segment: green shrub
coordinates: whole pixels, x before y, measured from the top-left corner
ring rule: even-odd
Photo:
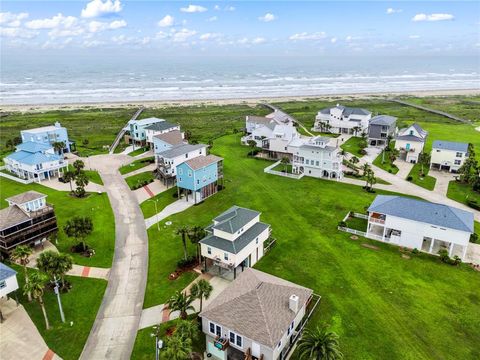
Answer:
[[[407,177],[407,181],[412,181],[413,179],[414,178],[410,175]]]
[[[340,221],[338,224],[339,227],[346,227],[347,225],[348,224],[344,221]]]
[[[473,243],[477,243],[479,236],[478,234],[474,233],[472,233],[470,237],[470,240],[469,241]]]
[[[472,208],[478,210],[480,210],[480,204],[474,199],[467,199],[467,205]]]

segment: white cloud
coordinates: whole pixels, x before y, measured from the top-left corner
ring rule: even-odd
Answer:
[[[386,14],[389,14],[400,13],[404,10],[400,9],[389,8],[386,10]]]
[[[111,39],[111,41],[119,45],[145,45],[149,43],[150,43],[151,39],[149,37],[145,37],[141,38],[127,36],[122,34],[123,35],[113,36]]]
[[[82,28],[78,27],[77,27],[65,29],[59,28],[55,28],[48,32],[48,34],[51,38],[66,37],[77,36],[82,34],[86,31]]]
[[[184,28],[178,31],[174,31],[172,37],[173,42],[184,42],[190,38],[191,37],[197,34],[197,32],[193,30],[189,30],[189,29]]]
[[[115,20],[109,23],[96,21],[90,21],[88,24],[88,30],[89,32],[94,33],[106,30],[114,30],[122,28],[127,26],[127,22],[124,20]]]
[[[234,11],[237,9],[233,6],[227,6],[226,8],[225,6],[225,11]]]
[[[257,37],[253,39],[252,39],[251,43],[254,44],[261,44],[266,42],[266,39],[262,37]]]
[[[352,36],[350,35],[346,37],[345,40],[347,42],[351,42],[356,40],[360,40],[362,38],[358,36]]]
[[[29,14],[24,12],[20,13],[0,12],[0,24],[5,24],[11,27],[18,27],[21,25],[21,21],[27,18],[28,18]]]
[[[265,22],[270,22],[276,20],[277,18],[274,14],[270,13],[266,13],[266,14],[260,17],[258,17],[259,20]]]
[[[412,19],[412,21],[416,22],[423,21],[440,21],[453,20],[454,18],[455,17],[451,14],[441,13],[428,14],[420,13],[421,14],[416,14]]]
[[[245,37],[240,39],[237,41],[239,44],[247,44],[249,41],[249,39]]]
[[[199,13],[207,11],[207,8],[204,7],[199,5],[191,5],[191,3],[188,7],[184,7],[180,9],[181,12],[192,13]]]
[[[213,16],[207,19],[208,22],[213,22],[218,20],[218,17],[217,16]]]
[[[332,44],[336,43],[338,39],[336,37],[332,37],[330,40],[330,41]]]
[[[174,17],[170,15],[167,15],[161,19],[158,23],[158,26],[161,27],[169,27],[173,25],[174,23]]]
[[[70,37],[60,41],[56,41],[52,39],[46,41],[41,47],[44,49],[51,49],[49,48],[57,49],[61,49],[65,47],[66,45],[70,44],[73,40],[74,39]]]
[[[215,5],[214,7],[214,11],[215,10],[219,11],[221,9],[219,5]]]
[[[92,18],[110,14],[118,13],[122,10],[122,6],[120,0],[107,0],[104,2],[101,0],[93,0],[87,4],[85,8],[81,12],[81,16],[84,18]]]
[[[212,40],[217,38],[221,35],[217,33],[206,33],[201,35],[200,35],[199,39],[203,41],[204,41]]]
[[[97,47],[101,45],[104,45],[105,43],[104,41],[94,40],[85,40],[82,44],[82,46],[86,48],[90,48]]]
[[[33,31],[17,27],[0,27],[0,36],[4,37],[13,38],[21,38],[28,39],[36,37],[39,33],[37,31]]]
[[[324,32],[317,32],[313,33],[301,32],[303,33],[298,33],[290,36],[289,39],[292,40],[296,41],[299,40],[318,40],[323,39],[326,37],[326,33]]]
[[[124,20],[114,20],[116,21],[112,21],[109,25],[109,29],[115,30],[116,29],[122,28],[127,26],[127,22]]]
[[[65,16],[60,13],[50,18],[32,20],[26,23],[25,26],[30,29],[36,29],[34,30],[43,29],[53,29],[58,27],[69,28],[74,27],[78,22],[78,18],[71,16]]]
[[[410,35],[409,38],[412,39],[418,39],[421,37],[418,35]]]

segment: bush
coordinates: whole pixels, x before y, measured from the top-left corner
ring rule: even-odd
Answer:
[[[407,177],[407,181],[412,181],[413,179],[414,178],[410,175]]]
[[[347,227],[347,223],[344,221],[340,221],[338,224],[339,227]]]
[[[415,247],[412,251],[412,254],[418,254],[419,252],[420,251],[416,248]]]
[[[195,256],[191,256],[186,259],[188,260],[182,259],[177,262],[177,267],[181,269],[189,268],[197,264],[197,257]]]
[[[366,155],[367,153],[368,152],[364,149],[360,149],[359,152],[361,155]]]
[[[359,142],[359,146],[361,149],[365,149],[368,145],[366,141],[364,140],[363,140]]]
[[[479,238],[478,234],[474,233],[472,233],[470,237],[470,240],[469,241],[473,243],[477,243],[477,242]]]
[[[452,258],[449,257],[448,252],[446,249],[441,249],[438,253],[442,262],[452,265],[457,265],[461,263],[461,259],[457,256],[456,255]]]
[[[467,201],[467,205],[472,208],[478,210],[480,210],[480,204],[474,199],[468,199]]]
[[[388,172],[391,173],[392,173],[392,169],[388,169]]]

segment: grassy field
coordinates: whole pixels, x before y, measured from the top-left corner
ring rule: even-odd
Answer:
[[[386,152],[384,157],[384,161],[382,161],[383,159],[383,154],[381,153],[377,156],[373,162],[373,166],[374,165],[380,168],[393,174],[396,174],[399,170],[397,166],[390,161],[389,157],[388,152]]]
[[[429,170],[428,166],[424,166],[424,177],[421,177],[421,164],[417,163],[412,167],[412,168],[409,174],[408,173],[408,177],[411,176],[412,178],[411,182],[428,190],[433,190],[435,186],[436,182],[436,178],[428,175],[429,171]]]
[[[76,243],[75,240],[67,238],[62,229],[67,220],[75,216],[88,216],[92,218],[94,227],[94,231],[86,240],[87,244],[95,249],[96,255],[90,258],[83,257],[77,254],[72,254],[75,263],[83,265],[102,267],[110,267],[113,255],[115,238],[115,227],[113,213],[106,193],[99,194],[95,193],[91,193],[85,198],[76,198],[69,195],[68,192],[57,191],[35,183],[33,184],[24,185],[4,178],[0,178],[0,208],[4,208],[8,205],[5,198],[30,190],[35,190],[47,195],[47,202],[53,204],[57,218],[59,230],[58,235],[57,242],[53,241],[54,245],[61,251],[70,253],[70,247]]]
[[[90,182],[101,185],[103,185],[103,182],[98,172],[94,170],[84,170],[85,173],[89,181]],[[75,171],[71,163],[70,165],[69,163],[68,168],[71,171]],[[73,180],[72,183],[73,188],[75,188],[75,183]]]
[[[478,325],[480,321],[480,295],[473,284],[479,282],[479,274],[466,266],[454,267],[441,263],[438,258],[423,254],[415,255],[409,260],[402,258],[399,248],[370,240],[351,241],[348,234],[337,231],[337,223],[350,211],[363,212],[376,195],[364,192],[361,187],[307,177],[295,180],[262,173],[267,162],[246,157],[248,148],[239,146],[239,136],[227,136],[214,141],[214,153],[224,157],[225,189],[204,202],[170,218],[174,225],[158,230],[149,228],[149,274],[144,307],[163,303],[173,291],[186,285],[193,278],[183,279],[183,283],[174,286],[167,278],[182,254],[180,237],[174,231],[181,225],[208,225],[214,217],[234,204],[262,211],[262,221],[271,224],[277,244],[258,264],[259,269],[311,288],[322,297],[322,302],[310,325],[326,322],[332,324],[341,337],[342,349],[348,359],[441,359],[446,358],[477,359],[480,355]],[[366,249],[361,243],[375,244],[380,250]],[[194,247],[189,245],[190,253],[194,253]]]
[[[177,194],[177,187],[173,187],[157,195],[153,198],[147,200],[140,204],[140,207],[144,216],[144,218],[148,218],[155,215],[155,200],[157,203],[157,207],[158,213],[167,206],[178,199],[172,195]]]
[[[51,330],[46,330],[43,315],[40,307],[36,301],[30,303],[23,294],[21,289],[24,283],[23,270],[18,266],[14,266],[18,273],[17,280],[18,278],[20,288],[18,291],[19,299],[50,349],[51,349],[62,358],[66,360],[70,360],[78,359],[82,351],[96,316],[97,311],[101,303],[106,288],[107,282],[103,280],[68,276],[67,279],[73,286],[69,293],[61,294],[62,304],[66,320],[65,324],[62,323],[59,313],[57,300],[52,290],[46,290],[44,298],[47,314],[51,326]],[[72,327],[69,322],[73,322]]]
[[[141,147],[143,148],[138,148],[135,150],[127,154],[133,157],[137,156],[138,155],[142,154],[149,150],[148,148],[145,148]]]
[[[125,180],[132,191],[136,186],[137,186],[145,181],[149,181],[154,179],[154,175],[152,171],[147,171],[125,178]]]
[[[6,141],[20,135],[20,130],[37,127],[52,125],[57,121],[67,128],[70,139],[76,141],[77,149],[81,156],[85,156],[108,152],[102,146],[110,146],[118,132],[128,121],[137,109],[131,109],[119,108],[117,109],[103,109],[63,110],[43,112],[26,113],[14,112],[2,114],[0,119],[2,130],[0,133],[0,157],[5,156],[8,152],[5,147]],[[88,144],[84,145],[83,140],[88,140]]]
[[[154,156],[150,157],[149,157],[136,160],[129,164],[123,166],[119,168],[119,172],[122,174],[126,174],[134,171],[144,167],[150,164],[150,161],[154,160]]]
[[[475,199],[480,205],[480,193],[476,192],[472,190],[471,186],[455,181],[450,181],[448,186],[447,197],[454,200],[467,205],[467,199]]]
[[[360,151],[361,150],[360,143],[365,141],[365,140],[359,137],[352,137],[340,146],[342,149],[354,155],[359,158],[365,156],[361,154]]]

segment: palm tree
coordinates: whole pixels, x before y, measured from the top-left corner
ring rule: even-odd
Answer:
[[[195,226],[191,228],[190,227],[188,234],[188,239],[189,237],[191,243],[195,245],[196,245],[197,251],[197,258],[199,264],[201,260],[200,257],[201,257],[200,250],[200,245],[199,241],[205,236],[205,232],[203,228],[199,226]]]
[[[357,136],[358,132],[362,130],[363,129],[359,126],[356,126],[352,128],[353,132],[354,132],[354,136]]]
[[[72,171],[68,170],[63,173],[63,177],[64,181],[68,181],[70,185],[71,192],[73,192],[72,182],[75,178],[75,173]]]
[[[368,163],[364,163],[363,167],[362,168],[363,172],[363,176],[366,176],[368,172],[370,169],[370,165]]]
[[[390,156],[389,154],[390,162],[393,164],[397,158],[399,154],[399,150],[394,148],[390,150]]]
[[[82,197],[86,194],[85,187],[89,184],[89,180],[86,174],[82,171],[81,171],[76,175],[75,180],[75,184],[78,186],[75,190],[75,195],[78,197]]]
[[[189,339],[184,339],[178,335],[174,335],[166,339],[165,345],[165,349],[163,352],[164,358],[171,360],[186,360],[190,359],[190,355],[192,352],[192,341]]]
[[[29,283],[29,278],[27,269],[27,265],[29,262],[29,257],[32,253],[33,252],[31,247],[24,245],[19,245],[12,251],[11,256],[14,261],[18,261],[22,266],[24,271],[25,283]],[[32,297],[30,292],[28,292],[27,295],[28,301],[30,302],[32,301]]]
[[[300,360],[336,360],[343,359],[343,355],[340,350],[339,343],[339,338],[337,334],[329,329],[325,325],[314,329],[306,329],[298,344],[297,348]]]
[[[247,143],[250,148],[251,148],[251,152],[250,150],[249,155],[253,155],[254,149],[255,149],[257,145],[256,141],[252,140],[248,140]]]
[[[377,180],[373,171],[374,170],[369,169],[368,170],[365,176],[366,184],[365,189],[366,187],[366,190],[372,189],[374,184],[378,181]]]
[[[189,339],[193,340],[197,338],[198,338],[199,332],[198,325],[196,321],[184,320],[179,320],[176,326],[175,335],[177,335],[184,339]]]
[[[70,255],[54,252],[56,251],[49,250],[41,253],[37,261],[37,267],[43,272],[49,276],[51,281],[54,282],[58,279],[60,279],[62,283],[62,288],[65,288],[65,276],[68,271],[72,269],[73,259]]]
[[[179,228],[178,228],[176,232],[177,235],[181,235],[184,253],[184,260],[186,261],[188,258],[187,245],[186,241],[186,237],[187,237],[189,232],[189,228],[187,226],[183,226]]]
[[[360,161],[358,157],[354,156],[351,158],[352,165],[353,163],[354,165],[358,163]]]
[[[61,141],[59,142],[55,142],[52,144],[55,151],[57,153],[60,155],[63,155],[63,151],[66,145],[65,146],[65,142]]]
[[[88,217],[84,217],[76,216],[75,218],[69,219],[65,225],[64,225],[63,229],[66,235],[71,238],[75,238],[77,241],[81,242],[83,246],[83,250],[86,251],[87,246],[86,245],[85,239],[93,230],[93,224],[92,219]]]
[[[83,161],[81,160],[76,160],[73,164],[73,166],[77,175],[84,169],[85,165]]]
[[[202,311],[203,299],[207,300],[210,296],[213,290],[212,286],[208,281],[204,279],[200,279],[198,282],[194,283],[190,290],[191,297],[192,296],[200,300],[200,307],[199,311],[201,312]]]
[[[427,167],[430,165],[431,155],[428,153],[425,152],[421,153],[419,157],[419,161],[421,165],[421,173],[423,177],[424,175],[424,166],[428,166]]]
[[[187,311],[190,310],[195,311],[194,307],[191,305],[195,298],[192,296],[187,295],[182,292],[178,291],[167,301],[167,305],[171,313],[175,311],[180,311],[180,319],[185,320],[187,317]]]
[[[43,298],[45,287],[45,283],[47,280],[47,276],[44,274],[39,272],[35,272],[30,275],[29,282],[24,284],[23,290],[25,294],[31,293],[33,298],[37,301],[41,308],[44,317],[46,328],[48,331],[50,328],[49,322],[44,303]]]
[[[290,164],[290,160],[287,156],[283,156],[281,160],[281,164],[285,165],[284,166],[285,173],[287,173],[288,165]]]

